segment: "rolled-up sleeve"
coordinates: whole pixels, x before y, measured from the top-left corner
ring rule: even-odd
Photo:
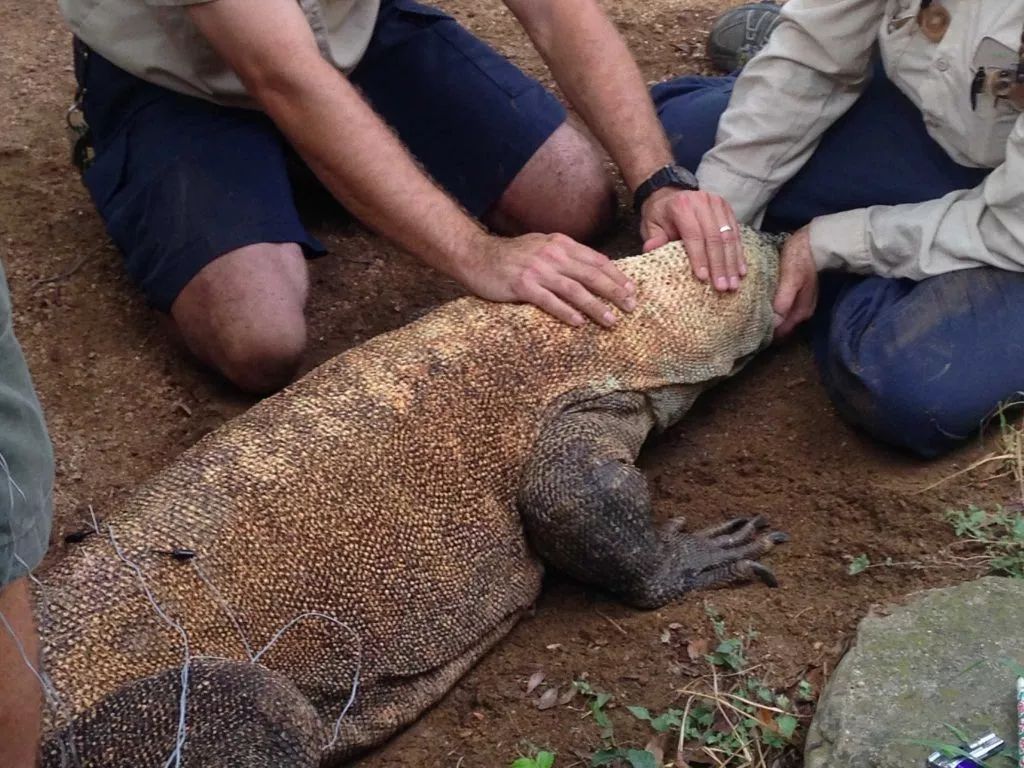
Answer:
[[[811,248],[819,268],[840,268],[848,271],[919,280],[942,273],[979,266],[991,266],[1014,271],[1024,271],[1024,119],[1018,118],[1008,139],[1005,161],[991,172],[981,184],[971,189],[955,191],[941,198],[921,203],[865,208],[819,218],[811,224]]]
[[[825,130],[855,102],[870,78],[872,52],[885,11],[885,0],[791,0],[782,8],[782,19],[765,48],[746,67],[736,82],[729,106],[719,124],[715,147],[705,155],[697,173],[702,188],[720,195],[730,202],[741,222],[757,224],[770,199],[809,159]]]
[[[38,565],[46,552],[51,526],[54,464],[51,446],[39,403],[36,397],[21,349],[13,334],[10,303],[3,270],[0,266],[0,590]]]

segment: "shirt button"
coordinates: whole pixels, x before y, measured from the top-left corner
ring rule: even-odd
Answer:
[[[950,66],[948,60],[941,58],[936,61],[935,65],[938,70],[944,72],[948,70]]]

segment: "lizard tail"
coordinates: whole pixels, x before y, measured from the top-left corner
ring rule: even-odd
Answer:
[[[179,666],[124,686],[75,718],[60,732],[51,734],[44,743],[42,768],[227,768],[234,765],[249,768],[317,768],[327,732],[315,709],[288,679],[258,664],[197,657],[189,666],[187,703],[183,718],[180,711],[182,670]]]

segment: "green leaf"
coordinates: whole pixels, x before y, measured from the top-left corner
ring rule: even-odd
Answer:
[[[870,560],[867,555],[862,553],[853,559],[849,565],[848,572],[851,576],[856,575],[864,571],[870,564]]]
[[[814,692],[812,684],[805,680],[798,684],[796,695],[795,697],[798,702],[810,702],[814,700]]]
[[[592,714],[595,722],[600,728],[608,729],[612,727],[611,722],[606,713],[600,709],[592,708]]]
[[[952,724],[944,723],[944,727],[948,729],[961,743],[969,743],[971,739],[964,730],[953,725]]]
[[[625,758],[629,763],[632,768],[658,768],[655,757],[651,752],[644,750],[630,749],[626,751]]]
[[[770,747],[781,749],[787,746],[787,742],[779,736],[780,735],[768,730],[762,730],[762,739],[763,743]]]
[[[633,716],[640,720],[651,722],[652,720],[652,716],[647,708],[639,706],[628,706],[627,709]]]
[[[790,715],[780,715],[775,718],[776,724],[782,737],[788,740],[793,736],[797,727],[798,723],[797,719]]]
[[[598,768],[610,765],[621,758],[625,757],[625,750],[619,749],[608,749],[595,752],[591,759],[591,764],[592,768]]]
[[[540,751],[535,759],[536,768],[550,768],[554,765],[555,759],[555,754],[547,751]]]
[[[659,733],[664,733],[673,727],[677,727],[681,725],[681,720],[682,710],[671,709],[650,721],[653,729]]]
[[[511,764],[510,768],[536,768],[536,762],[533,758],[525,757],[520,757]]]

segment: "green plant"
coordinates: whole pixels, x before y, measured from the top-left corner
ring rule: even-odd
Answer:
[[[849,575],[856,575],[867,569],[871,565],[869,557],[862,552],[851,561],[848,567],[848,571]]]
[[[613,724],[604,708],[613,699],[612,694],[595,691],[587,680],[574,680],[573,685],[577,692],[586,698],[588,711],[591,717],[601,730],[601,737],[606,743],[613,738]]]
[[[510,768],[552,768],[555,762],[555,754],[548,751],[540,751],[534,756],[524,756],[519,758],[512,763]]]
[[[626,706],[628,713],[649,727],[654,736],[644,749],[616,743],[612,713],[614,695],[595,689],[587,679],[573,681],[574,690],[585,699],[585,716],[591,718],[600,730],[602,747],[590,757],[589,768],[660,768],[666,761],[677,766],[713,764],[717,768],[768,768],[794,747],[801,717],[806,717],[815,692],[807,680],[798,681],[793,694],[794,701],[753,673],[748,658],[749,645],[758,635],[751,629],[742,635],[730,634],[721,616],[710,607],[707,611],[715,637],[715,648],[702,655],[711,674],[702,681],[678,690],[683,704],[658,712],[643,706]],[[548,768],[554,760],[552,753],[540,752],[537,756],[521,758],[510,768]],[[665,754],[669,740],[675,742],[675,755]],[[540,762],[542,757],[551,763]]]
[[[646,723],[657,734],[677,734],[676,765],[711,762],[720,768],[764,768],[791,746],[799,726],[800,715],[795,704],[785,694],[775,690],[763,680],[747,671],[751,668],[747,659],[748,643],[757,636],[753,631],[743,635],[730,635],[721,617],[713,611],[708,611],[717,642],[716,648],[704,656],[711,672],[711,688],[685,687],[678,692],[684,697],[683,706],[670,708],[660,713],[641,706],[630,706],[625,709],[634,717]],[[607,750],[595,756],[594,766],[615,764],[614,760],[626,761],[632,768],[653,768],[656,764],[654,755],[647,751]],[[813,689],[804,679],[797,686],[796,699],[803,702],[813,701]],[[725,678],[731,681],[727,688],[722,685]]]
[[[957,537],[981,550],[981,556],[993,573],[1024,579],[1024,515],[1020,512],[1010,512],[999,506],[995,511],[989,511],[971,504],[966,510],[953,510],[948,513],[948,518]]]

